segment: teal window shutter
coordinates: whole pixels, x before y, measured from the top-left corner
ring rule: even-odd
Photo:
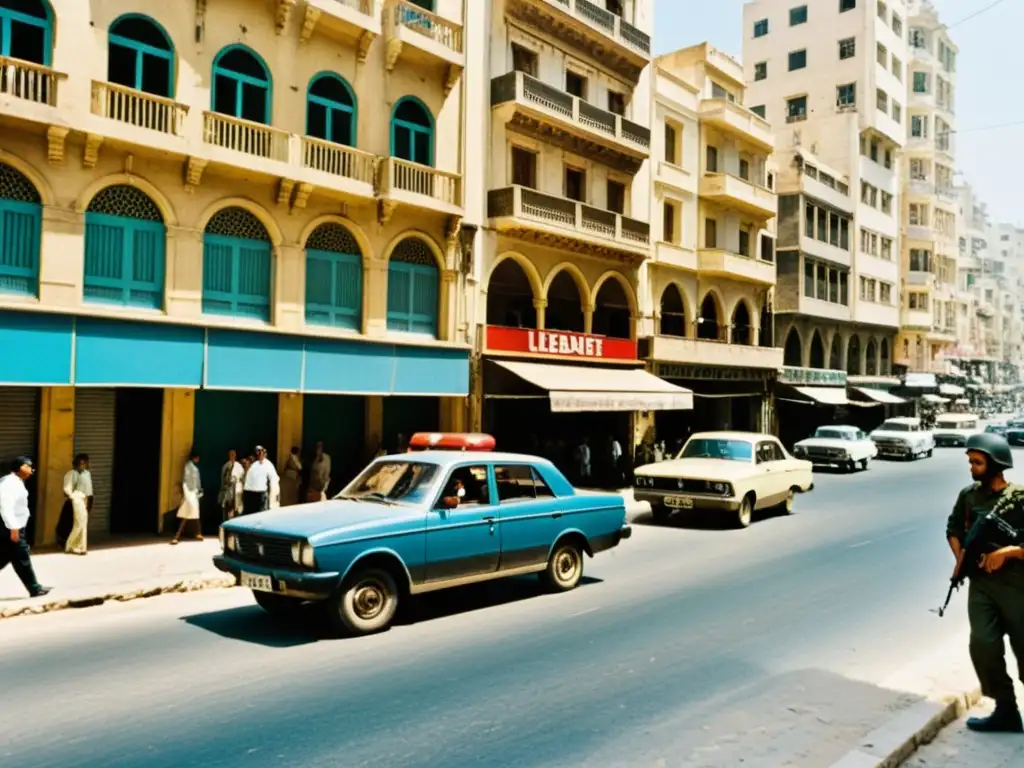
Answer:
[[[319,226],[311,233],[306,242],[306,322],[310,324],[357,330],[361,328],[363,283],[363,265],[361,249],[352,234],[341,224],[330,222]]]
[[[41,243],[41,198],[35,187],[29,179],[11,166],[0,164],[0,293],[37,296]]]
[[[205,313],[257,319],[269,322],[271,313],[272,276],[272,249],[268,234],[262,224],[254,215],[242,208],[233,207],[224,209],[215,214],[207,225],[204,236],[203,281],[202,308]]]
[[[388,285],[387,324],[389,330],[433,335],[437,337],[438,323],[439,272],[435,257],[429,246],[422,239],[410,237],[400,242],[394,249],[389,260]]]

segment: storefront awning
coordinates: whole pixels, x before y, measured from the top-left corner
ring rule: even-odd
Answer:
[[[577,366],[504,361],[492,361],[497,365],[537,388],[548,391],[553,412],[637,411],[660,410],[690,410],[694,407],[692,391],[669,383],[641,369],[611,369]]]
[[[901,404],[906,402],[906,400],[894,395],[889,392],[884,390],[865,387],[853,387],[854,390],[864,395],[874,402],[882,404]]]
[[[937,384],[935,375],[930,373],[907,373],[905,377],[904,386],[908,388],[935,388]]]
[[[965,392],[964,388],[957,385],[945,383],[941,383],[939,386],[939,393],[944,396],[962,396]]]
[[[811,387],[793,387],[794,390],[810,400],[827,405],[847,405],[849,402],[846,396],[845,389],[837,387]]]
[[[924,394],[921,399],[925,402],[936,404],[943,404],[949,401],[947,399],[933,394]]]

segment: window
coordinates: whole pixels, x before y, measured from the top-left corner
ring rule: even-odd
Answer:
[[[791,8],[789,14],[790,26],[795,26],[806,23],[808,19],[808,7],[805,5]]]
[[[18,59],[48,66],[51,60],[53,31],[47,8],[49,4],[40,0],[31,0],[27,3],[23,0],[7,1],[0,3],[0,56]],[[42,95],[35,94],[24,97],[37,101],[43,100]]]
[[[805,214],[804,223],[805,235],[810,238],[815,237],[816,207],[810,203],[806,203],[805,208]]]
[[[748,160],[740,158],[739,163],[739,173],[739,177],[745,180],[750,181],[750,165]]]
[[[920,292],[910,292],[908,295],[908,308],[914,310],[928,310],[928,294]]]
[[[805,95],[788,99],[786,103],[787,107],[787,122],[793,122],[806,119],[807,113],[807,99]]]
[[[825,265],[820,263],[816,265],[816,286],[817,298],[823,300],[827,300],[828,269]]]
[[[841,13],[853,10],[856,8],[856,0],[839,0],[839,12]]]
[[[909,258],[909,270],[916,272],[932,272],[931,256],[931,252],[924,249],[910,249]]]
[[[911,47],[922,49],[927,49],[927,38],[923,29],[916,27],[914,27],[909,30],[908,41]]]
[[[754,71],[754,81],[760,81],[766,79],[767,75],[767,62],[760,62],[755,64]]]
[[[511,465],[507,466],[495,466],[494,470],[499,503],[504,503],[510,501],[533,500],[539,497],[553,497],[554,495],[532,467],[525,465]]]
[[[889,192],[881,191],[881,208],[882,212],[891,215],[892,211],[892,205],[893,197]]]
[[[738,251],[740,255],[750,257],[750,232],[745,229],[740,229],[739,233],[739,244]]]
[[[391,122],[391,152],[392,156],[425,166],[432,166],[434,161],[434,124],[432,116],[424,104],[414,97],[404,97],[395,105]]]
[[[881,239],[881,258],[892,261],[892,254],[893,240],[883,236]]]
[[[851,37],[839,40],[839,57],[841,60],[853,58],[856,54],[856,37]]]
[[[307,100],[307,135],[342,145],[356,146],[356,106],[355,97],[349,85],[339,76],[329,73],[314,76],[309,86]]]
[[[891,169],[893,165],[893,154],[892,150],[887,148],[884,152],[884,156],[883,164],[886,169]]]
[[[624,184],[618,181],[608,179],[606,187],[607,201],[607,209],[621,215],[625,213],[625,206],[626,188]]]
[[[815,297],[814,271],[814,262],[805,259],[804,268],[804,294],[806,297],[813,298]]]
[[[716,82],[712,81],[711,86],[712,99],[725,99],[731,102],[735,102],[736,98],[734,94],[726,89]]]
[[[715,219],[707,218],[705,221],[705,240],[704,247],[712,249],[717,248],[717,223]]]
[[[879,283],[879,302],[886,305],[892,305],[892,286],[887,283]]]
[[[765,105],[758,105],[750,107],[750,111],[765,120],[766,114],[766,109]]]
[[[566,70],[565,80],[566,84],[566,91],[572,95],[582,99],[586,100],[587,96],[587,78],[571,70]]]
[[[754,23],[753,34],[754,38],[762,37],[767,35],[769,31],[769,24],[768,19],[763,19]]]
[[[677,166],[679,154],[678,149],[679,133],[676,127],[666,121],[664,136],[665,145],[664,150],[664,161]]]
[[[805,68],[806,66],[806,49],[802,49],[802,50],[790,52],[788,56],[788,64],[789,71],[793,71]]]
[[[816,231],[817,239],[822,242],[827,242],[828,237],[827,220],[827,212],[821,208],[816,208]]]
[[[537,180],[537,154],[530,150],[517,146],[513,146],[511,151],[512,165],[512,184],[536,190]]]
[[[888,49],[882,44],[878,42],[876,56],[878,64],[884,68],[887,68],[888,64]]]
[[[269,124],[271,111],[271,82],[268,69],[255,53],[242,46],[232,46],[221,51],[214,60],[213,73],[212,105],[214,112],[263,124]],[[262,147],[252,152],[261,155],[269,154],[271,149]],[[253,143],[262,143],[254,139]]]
[[[876,105],[878,110],[884,112],[888,112],[888,96],[885,91],[878,89],[876,95]]]
[[[928,226],[928,207],[926,204],[910,203],[908,209],[909,224],[912,226]]]
[[[619,92],[609,90],[608,95],[608,110],[614,114],[622,116],[625,116],[626,110],[626,104],[625,95]]]
[[[272,269],[272,250],[270,237],[260,220],[248,210],[238,207],[220,209],[207,223],[203,238],[202,308],[203,313],[253,318],[269,322],[271,313]]]
[[[363,260],[360,247],[349,231],[339,224],[329,222],[320,225],[310,234],[305,243],[306,267],[305,319],[308,324],[358,330],[361,326],[363,291]]]
[[[929,73],[915,71],[913,74],[913,91],[916,93],[928,93],[930,88],[929,79]]]
[[[875,302],[876,298],[876,282],[874,279],[861,276],[860,281],[860,299],[864,301]]]
[[[474,505],[490,506],[491,502],[487,466],[480,465],[468,467],[458,467],[453,469],[445,485],[439,505],[443,505],[443,498],[457,498],[459,506]],[[460,486],[464,491],[464,495],[460,499],[457,493]],[[501,496],[502,489],[499,485],[499,502],[504,500]]]
[[[586,202],[586,171],[566,165],[564,178],[565,190],[565,197],[579,202]]]
[[[512,52],[513,70],[519,72],[523,72],[533,77],[537,77],[538,67],[538,56],[535,52],[513,42],[511,46]]]
[[[849,304],[848,279],[848,273],[840,270],[838,273],[840,292],[840,297],[839,304],[846,306]]]
[[[678,204],[666,200],[663,204],[663,235],[662,240],[667,243],[678,244],[676,223],[678,214]]]
[[[894,12],[893,12],[891,21],[892,25],[892,29],[896,36],[902,38],[903,32],[903,22],[901,18]]]
[[[928,119],[926,115],[913,115],[911,118],[911,136],[914,138],[928,138]]]
[[[903,66],[901,60],[894,55],[891,60],[891,66],[892,72],[896,79],[902,82],[903,76]]]
[[[706,148],[706,156],[705,173],[718,173],[718,148],[712,145],[708,145]]]
[[[877,5],[877,13],[878,17],[885,21],[887,20],[887,6],[883,0],[878,0]]]
[[[880,141],[872,139],[870,143],[870,157],[873,162],[879,162],[880,150]]]
[[[902,123],[902,108],[900,104],[893,99],[892,106],[892,116],[893,120],[897,123]]]
[[[118,19],[110,27],[109,39],[108,78],[110,82],[155,95],[170,98],[173,94],[174,53],[170,40],[156,23],[143,16],[129,15]],[[17,48],[12,35],[15,30],[31,35],[32,28],[21,25],[36,18],[17,15],[11,21],[12,48]],[[0,54],[7,55],[1,40]],[[148,127],[150,120],[143,118],[142,122]]]
[[[388,330],[437,335],[438,302],[440,293],[439,269],[434,253],[423,239],[415,237],[406,237],[393,250],[388,261],[386,320]]]
[[[762,234],[760,239],[761,247],[760,258],[765,261],[774,262],[774,241],[770,236]]]
[[[851,83],[837,86],[837,97],[836,102],[838,109],[847,108],[856,106],[856,83]]]

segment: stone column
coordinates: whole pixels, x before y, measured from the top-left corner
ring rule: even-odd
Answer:
[[[35,541],[36,546],[53,545],[56,541],[56,528],[64,502],[63,487],[63,475],[71,468],[74,455],[74,434],[75,400],[74,387],[43,387],[41,394],[38,454],[36,458],[37,480],[37,491]]]
[[[42,228],[40,249],[39,296],[42,305],[70,307],[82,304],[85,244],[85,231],[84,214],[69,209],[44,206],[42,214]]]
[[[303,406],[304,402],[302,394],[293,392],[283,392],[278,394],[278,432],[276,465],[281,473],[290,453],[292,446],[302,446],[303,434]]]
[[[162,428],[161,437],[159,500],[157,529],[163,532],[166,513],[177,508],[181,502],[181,490],[183,470],[194,440],[195,402],[195,391],[186,389],[165,389],[163,395]],[[217,457],[208,457],[218,466]]]
[[[589,334],[593,333],[593,316],[595,311],[595,307],[593,304],[583,305],[584,333]]]
[[[305,249],[295,245],[286,245],[275,248],[275,255],[273,277],[273,323],[278,329],[296,332],[301,332],[304,324],[305,306]]]
[[[169,227],[167,233],[166,283],[165,293],[166,310],[169,317],[188,318],[196,321],[202,314],[203,254],[203,233],[197,229]]]
[[[546,309],[548,305],[548,301],[544,298],[533,298],[533,306],[536,312],[536,328],[539,330],[545,330],[546,314]]]
[[[387,287],[388,263],[384,260],[373,258],[364,258],[363,269],[363,333],[368,336],[381,337],[387,332]]]

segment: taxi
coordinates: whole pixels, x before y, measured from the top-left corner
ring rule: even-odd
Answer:
[[[333,499],[263,512],[229,520],[219,529],[223,552],[213,558],[217,568],[234,575],[239,585],[252,590],[256,602],[270,614],[286,615],[306,601],[322,602],[336,628],[343,634],[356,635],[382,631],[391,625],[400,602],[418,594],[510,576],[536,574],[551,591],[573,590],[583,577],[584,558],[612,548],[631,536],[623,497],[618,493],[581,495],[550,461],[535,456],[497,452],[489,435],[414,435],[407,453],[378,457]]]

